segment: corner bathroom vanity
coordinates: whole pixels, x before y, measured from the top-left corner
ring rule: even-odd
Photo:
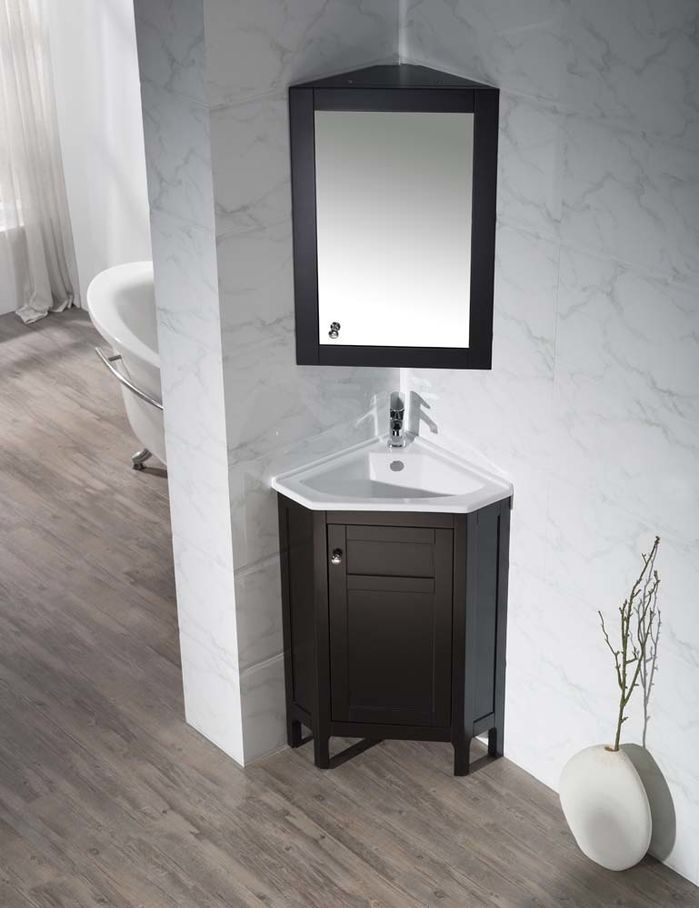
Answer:
[[[510,484],[418,438],[405,446],[402,396],[396,392],[391,398],[390,433],[303,468],[277,475],[270,484],[279,494],[288,740],[292,748],[302,743],[302,725],[313,731],[316,766],[330,766],[329,739],[334,735],[373,740],[396,738],[452,742],[456,775],[468,773],[470,739],[487,731],[491,756],[502,754],[510,488]],[[398,64],[377,66],[290,86],[289,99],[297,363],[301,365],[489,369],[492,363],[499,89],[421,66]]]
[[[418,438],[407,448],[390,449],[385,440],[377,439],[310,466],[275,477],[271,483],[278,492],[284,632],[288,745],[294,748],[302,743],[302,725],[312,731],[316,767],[330,767],[329,737],[446,741],[454,746],[454,774],[468,774],[470,739],[487,731],[489,754],[499,756],[503,750],[505,662],[509,525],[511,485]]]

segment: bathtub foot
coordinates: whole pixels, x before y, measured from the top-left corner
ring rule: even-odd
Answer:
[[[144,448],[132,455],[132,468],[135,470],[143,470],[145,462],[153,456],[151,452],[146,448]]]

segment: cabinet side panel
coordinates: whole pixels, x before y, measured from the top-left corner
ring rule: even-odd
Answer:
[[[489,741],[489,750],[492,755],[502,755],[504,751],[504,718],[505,696],[506,654],[509,555],[510,515],[511,499],[500,503],[500,514],[498,532],[498,553],[499,567],[497,601],[497,635],[496,646],[495,691],[496,740],[494,748]]]
[[[464,737],[464,723],[466,712],[466,675],[465,671],[466,653],[466,640],[467,556],[467,515],[456,515],[453,534],[453,599],[452,622],[452,711],[451,719],[452,741],[457,745],[462,744]]]
[[[312,712],[315,669],[314,632],[314,546],[313,513],[289,501],[286,508],[287,570],[287,581],[289,616],[289,640],[284,642],[290,651],[292,700],[308,712]]]
[[[473,631],[475,635],[475,651],[476,663],[474,675],[474,720],[494,712],[497,616],[498,571],[499,567],[498,551],[499,503],[478,512],[477,577],[477,592],[474,607]]]

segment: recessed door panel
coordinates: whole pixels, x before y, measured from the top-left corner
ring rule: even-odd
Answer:
[[[353,539],[348,539],[348,528],[332,524],[328,529],[332,718],[337,721],[446,727],[450,720],[452,573],[452,530],[425,530],[433,539],[430,549],[431,576],[425,577],[351,573],[352,561],[346,558],[347,547],[361,540],[362,530],[368,538],[365,542],[373,548],[372,562],[379,566],[384,548],[391,553],[385,563],[395,564],[394,549],[404,541],[405,528],[377,527],[350,527]]]

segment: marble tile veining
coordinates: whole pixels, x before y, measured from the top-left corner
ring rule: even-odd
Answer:
[[[699,285],[699,154],[674,144],[638,133],[610,128],[598,122],[571,115],[565,121],[565,151],[563,185],[563,209],[561,233],[564,242],[575,247],[601,252],[612,257],[667,276],[686,276]]]
[[[213,266],[214,239],[212,231],[154,209],[151,213],[159,345],[161,357],[171,515],[186,719],[236,759],[243,760],[238,667],[238,653],[229,502],[228,467],[224,417],[223,378],[217,295],[212,291],[215,274],[207,273],[206,262]],[[197,301],[197,314],[192,316],[192,300]]]
[[[205,7],[207,46],[207,77],[210,102],[214,107],[234,104],[262,95],[274,94],[283,95],[289,83],[381,62],[393,62],[397,53],[398,7],[397,0],[308,0],[240,0],[233,6],[226,0],[207,0]]]
[[[291,207],[287,98],[282,96],[216,109],[211,118],[212,146],[215,156],[217,233],[221,235],[268,229],[289,224]],[[235,169],[226,165],[231,161],[235,161]]]
[[[695,467],[699,459],[699,308],[694,295],[681,286],[633,271],[620,264],[567,250],[563,252],[557,342],[555,412],[558,423],[558,450],[565,453],[561,460],[572,479],[624,504],[638,514],[652,514],[658,528],[688,541],[699,541],[695,519],[699,504],[699,475]]]
[[[420,393],[446,442],[474,447],[508,474],[515,486],[508,616],[507,755],[554,789],[565,761],[577,750],[611,737],[617,692],[613,669],[600,637],[597,608],[611,616],[637,573],[639,554],[660,534],[662,632],[659,670],[646,742],[671,793],[677,824],[669,844],[653,840],[654,853],[688,878],[699,882],[699,781],[696,770],[699,628],[696,591],[699,574],[699,158],[697,3],[693,0],[594,0],[463,2],[456,0],[409,0],[402,40],[407,58],[486,80],[501,87],[500,152],[493,372],[468,374],[405,369],[402,386]],[[624,728],[626,741],[641,741],[642,719],[637,701]]]
[[[244,762],[243,743],[225,414],[223,361],[214,224],[214,200],[210,153],[208,108],[196,96],[203,81],[203,24],[201,4],[159,1],[137,4],[137,23],[155,281],[156,313],[161,371],[185,712],[188,722],[238,761]]]
[[[293,297],[293,260],[290,224],[288,220],[270,227],[263,227],[242,233],[227,234],[218,238],[219,283],[222,300],[222,318],[225,346],[255,344],[263,340],[274,341],[285,346],[294,330]]]
[[[135,0],[141,81],[168,91],[187,96],[201,104],[207,104],[204,66],[205,44],[202,0]]]
[[[563,94],[565,101],[575,110],[605,123],[671,140],[699,151],[699,47],[697,43],[697,30],[699,26],[699,6],[691,0],[663,3],[656,0],[617,0],[611,4],[602,0],[573,2],[568,28],[570,48]]]
[[[557,100],[560,94],[569,53],[565,32],[568,15],[568,3],[564,0],[483,0],[408,0],[406,11],[406,52],[409,60],[456,72],[497,86],[505,90],[542,99]]]
[[[280,603],[281,578],[279,557],[276,552],[271,557],[236,571],[236,612],[239,641],[239,658],[242,671],[283,653],[282,633],[282,617]]]
[[[534,232],[540,236],[555,239],[559,238],[562,207],[562,179],[564,136],[561,117],[555,107],[514,94],[500,92],[500,119],[498,191],[498,213],[501,220],[509,224],[514,224]]]
[[[532,377],[553,378],[554,350],[560,249],[558,243],[537,236],[524,230],[512,228],[503,224],[497,232],[493,364],[498,380],[507,375],[521,379]]]
[[[209,129],[209,114],[207,108],[186,96],[146,83],[142,83],[142,96],[149,196],[151,208],[156,208],[203,225],[210,225],[213,213]]]
[[[243,717],[245,759],[248,763],[263,754],[268,754],[286,746],[286,717],[284,693],[284,667],[283,658],[281,655],[244,670],[241,675],[241,698],[243,705]]]

